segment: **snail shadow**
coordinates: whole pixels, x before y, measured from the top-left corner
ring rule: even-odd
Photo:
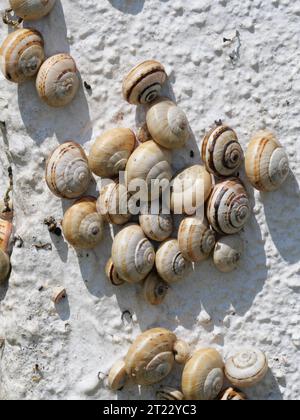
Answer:
[[[5,282],[0,285],[0,302],[2,302],[5,298],[9,288],[9,280],[6,280]]]
[[[55,247],[58,254],[62,262],[66,263],[68,259],[68,255],[69,249],[68,245],[64,240],[63,236],[58,236],[54,234],[50,234],[51,242]]]
[[[70,309],[69,301],[67,296],[64,296],[66,297],[59,302],[55,304],[55,308],[57,313],[62,321],[66,321],[70,319],[71,312]]]
[[[108,0],[111,5],[111,6],[124,13],[127,14],[133,15],[137,15],[143,11],[145,0]]]
[[[263,381],[252,388],[247,389],[246,392],[247,397],[251,400],[276,401],[283,401],[283,396],[281,391],[277,380],[270,369],[267,374]],[[286,386],[285,380],[283,380],[282,386]]]

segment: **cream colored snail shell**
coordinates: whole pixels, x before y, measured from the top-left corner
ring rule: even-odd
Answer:
[[[173,231],[173,219],[171,215],[165,214],[143,214],[139,216],[139,221],[140,225],[144,232],[147,237],[155,241],[160,242],[164,241],[170,237]]]
[[[223,386],[224,378],[223,370],[224,366],[222,358],[218,352],[211,348],[203,349],[198,351],[189,359],[184,368],[182,378],[182,390],[186,400],[214,400],[219,394]]]
[[[101,215],[96,211],[96,199],[93,197],[84,197],[73,204],[66,212],[63,219],[62,227],[65,238],[74,248],[83,249],[91,249],[97,246],[101,241],[103,237],[103,220]]]
[[[119,225],[123,225],[129,221],[131,217],[128,207],[128,202],[129,198],[128,193],[126,187],[122,184],[113,182],[108,184],[101,189],[99,197],[97,201],[97,210],[103,217],[108,223]]]
[[[231,387],[222,391],[218,397],[218,400],[237,401],[247,400],[247,396],[239,390],[238,390]]]
[[[190,136],[190,130],[187,118],[184,112],[170,100],[161,99],[154,102],[149,109],[146,116],[147,127],[152,138],[160,145],[168,149],[178,149],[184,147]]]
[[[125,100],[131,104],[135,104],[136,105],[149,103],[156,99],[161,93],[162,86],[166,80],[167,76],[164,67],[158,62],[154,60],[149,60],[141,63],[134,67],[124,79],[123,84],[123,96]]]
[[[167,294],[169,288],[168,284],[163,281],[155,272],[151,272],[147,277],[144,282],[143,287],[143,293],[145,301],[146,301],[151,305],[160,305],[164,300]]]
[[[289,174],[289,164],[288,157],[284,149],[273,133],[267,130],[257,133],[251,140],[245,155],[245,163],[246,173],[249,180],[253,187],[261,191],[273,191],[279,189]]]
[[[37,20],[42,18],[50,13],[55,4],[55,0],[9,0],[10,5],[15,14],[24,20]]]
[[[133,379],[136,384],[143,385],[151,385],[159,382],[169,375],[175,363],[173,351],[174,344],[176,341],[176,336],[172,332],[162,328],[154,328],[143,333],[137,338],[130,348],[125,359],[126,371],[129,377]]]
[[[114,391],[118,391],[122,389],[126,384],[127,379],[128,381],[128,376],[126,372],[126,367],[124,358],[116,362],[115,363],[110,370],[108,377],[108,384],[111,390]]]
[[[55,305],[59,304],[62,300],[66,298],[67,293],[65,288],[63,287],[58,287],[54,289],[52,296],[52,300]]]
[[[227,126],[221,125],[211,130],[204,138],[202,145],[202,159],[205,164],[208,171],[209,172],[217,176],[230,176],[236,173],[244,160],[244,153],[234,130]]]
[[[197,208],[201,207],[207,201],[212,189],[212,182],[211,175],[206,170],[204,166],[199,165],[195,165],[186,169],[177,175],[172,181],[171,210],[176,214],[183,214],[192,215],[196,213]]]
[[[188,361],[191,356],[190,345],[189,347],[188,343],[182,340],[177,340],[174,345],[175,361],[179,364],[184,365]]]
[[[170,239],[162,243],[157,252],[156,257],[156,265],[157,271],[161,278],[166,282],[170,284],[183,280],[189,276],[192,270],[192,263],[186,260],[183,256],[179,249],[179,245],[177,239]]]
[[[58,54],[51,57],[46,60],[41,67],[38,73],[36,81],[36,88],[40,98],[51,107],[63,107],[72,102],[76,95],[80,84],[76,65],[74,60],[69,54]]]
[[[145,279],[147,275],[151,272],[155,262],[155,252],[153,247],[149,240],[145,236],[140,226],[134,224],[126,227],[118,233],[114,239],[112,249],[112,259],[116,270],[121,278],[130,283],[138,283]]]
[[[225,374],[228,380],[235,386],[239,388],[245,388],[253,386],[262,381],[266,375],[268,371],[268,363],[266,355],[261,351],[257,349],[253,348],[246,348],[241,350],[233,356],[229,358],[225,365]]]
[[[105,268],[105,272],[108,279],[111,283],[112,285],[116,286],[120,286],[127,282],[124,281],[126,280],[121,279],[115,268],[112,258],[110,258],[107,263]]]
[[[206,221],[199,217],[188,217],[183,220],[180,225],[178,235],[178,240],[179,248],[183,256],[188,260],[194,262],[199,262],[204,260],[208,258],[214,248],[216,241],[215,233],[211,230]]]
[[[0,285],[6,281],[9,275],[11,268],[9,255],[1,249],[0,250]]]
[[[175,388],[167,386],[163,386],[157,391],[156,396],[158,400],[177,400],[179,401],[184,400],[184,396],[181,391]]]
[[[236,178],[232,178],[216,185],[211,194],[207,207],[207,217],[208,221],[215,231],[225,235],[238,233],[246,224],[251,214],[251,207],[247,193],[241,182]]]
[[[47,184],[52,193],[61,198],[71,199],[80,197],[86,192],[89,186],[92,176],[88,166],[88,163],[86,155],[82,147],[77,143],[70,141],[58,146],[50,156],[46,165],[46,172],[45,176]]]
[[[37,73],[45,58],[44,49],[44,43],[42,35],[37,30],[31,29],[18,29],[7,36],[0,48],[0,59],[1,69],[3,74],[7,80],[17,83],[21,83],[35,76]]]
[[[216,267],[220,272],[227,273],[234,271],[239,265],[243,251],[244,247],[244,243],[239,235],[232,235],[221,238],[217,243],[214,250],[213,259],[214,263]]]

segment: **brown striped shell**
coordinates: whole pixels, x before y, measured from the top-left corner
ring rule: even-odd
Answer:
[[[71,199],[80,197],[87,191],[92,177],[88,165],[88,161],[85,153],[82,147],[75,142],[69,141],[57,147],[50,156],[46,164],[46,169],[45,178],[48,186],[52,193],[61,198]]]
[[[151,305],[157,305],[161,304],[164,300],[167,294],[169,288],[168,284],[163,281],[157,274],[156,272],[151,272],[147,277],[144,282],[143,287],[143,293],[145,301],[146,301]]]
[[[114,363],[114,364],[110,370],[108,377],[108,384],[111,390],[114,391],[118,391],[122,389],[125,386],[128,379],[128,374],[127,376],[126,369],[125,361],[126,360],[122,359]]]
[[[36,20],[40,19],[45,16],[48,15],[54,6],[56,0],[9,0],[10,5],[15,14],[24,20]]]
[[[7,253],[0,249],[0,285],[6,281],[9,275],[11,267],[10,263],[10,259]]]
[[[213,256],[213,260],[216,267],[220,272],[227,273],[234,271],[239,265],[243,251],[244,247],[244,243],[239,235],[230,235],[222,238],[218,240],[215,247]]]
[[[105,269],[106,276],[113,286],[120,286],[124,284],[125,282],[125,280],[121,279],[115,268],[112,258],[110,258],[107,263]]]
[[[261,191],[273,191],[279,189],[289,174],[289,164],[288,157],[284,149],[273,133],[267,130],[257,133],[251,140],[245,155],[245,163],[246,173],[249,180],[253,187]]]
[[[74,60],[69,54],[58,54],[51,57],[46,60],[41,67],[38,73],[36,81],[36,88],[40,98],[51,107],[63,107],[69,104],[76,96],[80,84],[76,65]]]
[[[123,225],[129,221],[131,217],[128,207],[129,194],[125,186],[122,184],[111,182],[105,186],[101,189],[99,197],[97,201],[97,210],[103,217],[108,223],[119,225]]]
[[[37,30],[31,29],[18,29],[7,36],[0,48],[0,59],[1,69],[3,74],[7,80],[17,83],[21,83],[35,76],[37,73],[45,58],[44,51],[44,42],[41,34]]]
[[[181,391],[175,388],[167,386],[163,386],[157,391],[156,396],[158,400],[184,400],[184,396]]]
[[[9,252],[11,243],[10,244],[12,232],[13,226],[11,220],[5,220],[0,218],[0,249],[4,251],[5,252]]]
[[[149,60],[141,63],[134,67],[124,79],[123,84],[123,96],[125,100],[131,104],[135,104],[136,105],[149,103],[156,99],[161,93],[162,86],[166,80],[167,76],[164,67],[158,62],[154,60]]]
[[[211,130],[204,138],[202,145],[202,159],[206,166],[206,169],[211,173],[217,176],[230,176],[236,173],[243,162],[244,156],[243,151],[236,134],[229,126],[221,125]]]
[[[147,213],[139,215],[139,221],[140,225],[144,232],[147,237],[155,241],[160,242],[164,241],[170,237],[173,231],[173,219],[171,215],[167,214],[145,214]]]
[[[218,399],[219,400],[236,401],[247,400],[247,396],[244,393],[237,389],[231,387],[224,390],[219,394]]]

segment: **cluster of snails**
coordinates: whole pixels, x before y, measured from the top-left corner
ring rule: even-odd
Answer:
[[[243,400],[247,399],[244,393],[238,390],[251,387],[263,380],[268,371],[268,363],[267,358],[263,352],[254,348],[245,348],[232,355],[225,363],[219,352],[212,348],[204,348],[192,353],[189,346],[185,341],[177,339],[175,334],[168,330],[161,328],[155,328],[145,332],[138,336],[129,349],[125,357],[113,365],[108,375],[108,385],[112,391],[119,391],[129,382],[140,385],[153,385],[161,382],[169,375],[176,363],[183,366],[181,389],[162,387],[157,396],[159,399],[172,400]],[[233,387],[228,387],[225,380],[231,383]]]
[[[36,77],[36,87],[39,97],[47,104],[52,107],[63,107],[69,104],[75,97],[80,85],[80,81],[74,59],[69,55],[64,53],[58,54],[46,59],[44,48],[44,41],[41,33],[34,29],[28,28],[21,28],[15,30],[6,37],[0,48],[1,71],[7,80],[19,84]],[[23,21],[30,21],[39,19],[49,14],[54,6],[56,0],[9,0],[11,8],[7,10],[3,21],[16,27],[15,22],[19,24]],[[10,12],[13,12],[20,17],[17,21],[12,20],[8,17]]]

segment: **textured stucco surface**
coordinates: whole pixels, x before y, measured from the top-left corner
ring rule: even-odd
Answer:
[[[188,341],[194,349],[207,345],[216,346],[226,357],[234,349],[247,344],[258,346],[268,354],[271,369],[265,381],[248,393],[250,397],[261,399],[298,399],[300,395],[300,298],[300,235],[299,184],[300,170],[298,166],[300,95],[300,2],[292,0],[217,0],[213,1],[149,0],[58,0],[53,13],[42,21],[33,24],[45,37],[47,55],[70,51],[77,63],[83,80],[92,85],[92,94],[82,88],[75,101],[63,111],[50,109],[38,100],[33,81],[18,87],[0,77],[0,120],[6,122],[9,153],[4,153],[4,138],[0,137],[0,193],[7,189],[8,157],[11,161],[14,176],[15,234],[23,240],[17,240],[12,257],[13,267],[9,285],[0,289],[0,337],[5,338],[5,345],[0,351],[0,398],[43,399],[98,399],[111,398],[126,399],[155,398],[155,388],[128,387],[116,395],[108,391],[103,379],[113,361],[125,354],[129,345],[140,331],[157,325],[169,328]],[[232,274],[220,275],[210,260],[197,266],[189,279],[172,287],[164,305],[151,309],[143,300],[139,287],[127,286],[116,290],[109,285],[103,274],[104,265],[110,255],[111,241],[110,229],[106,228],[106,240],[94,251],[77,253],[60,238],[49,234],[43,220],[51,215],[60,220],[69,203],[55,198],[47,189],[44,180],[45,159],[55,146],[70,138],[78,142],[88,151],[93,138],[105,129],[117,126],[135,127],[144,113],[125,103],[121,96],[122,77],[130,67],[146,58],[156,58],[166,65],[170,80],[168,91],[187,113],[195,137],[187,148],[174,156],[174,171],[200,160],[198,147],[205,130],[220,118],[235,128],[244,147],[255,130],[267,127],[276,131],[290,158],[292,172],[284,186],[277,193],[261,194],[248,188],[254,208],[254,214],[242,235],[247,243],[241,268]],[[52,288],[64,284],[68,293],[68,300],[56,310],[51,301]],[[179,367],[164,383],[174,385],[179,382]],[[224,45],[223,37],[233,37],[238,29],[240,38]],[[53,250],[39,250],[33,245],[51,243]],[[123,310],[129,310],[134,317],[121,320]],[[0,39],[7,35],[7,28],[1,25]],[[192,149],[196,152],[194,159],[189,158]],[[5,9],[6,1],[1,0],[0,7]],[[96,183],[89,192],[96,194]],[[40,372],[33,372],[37,363]]]

